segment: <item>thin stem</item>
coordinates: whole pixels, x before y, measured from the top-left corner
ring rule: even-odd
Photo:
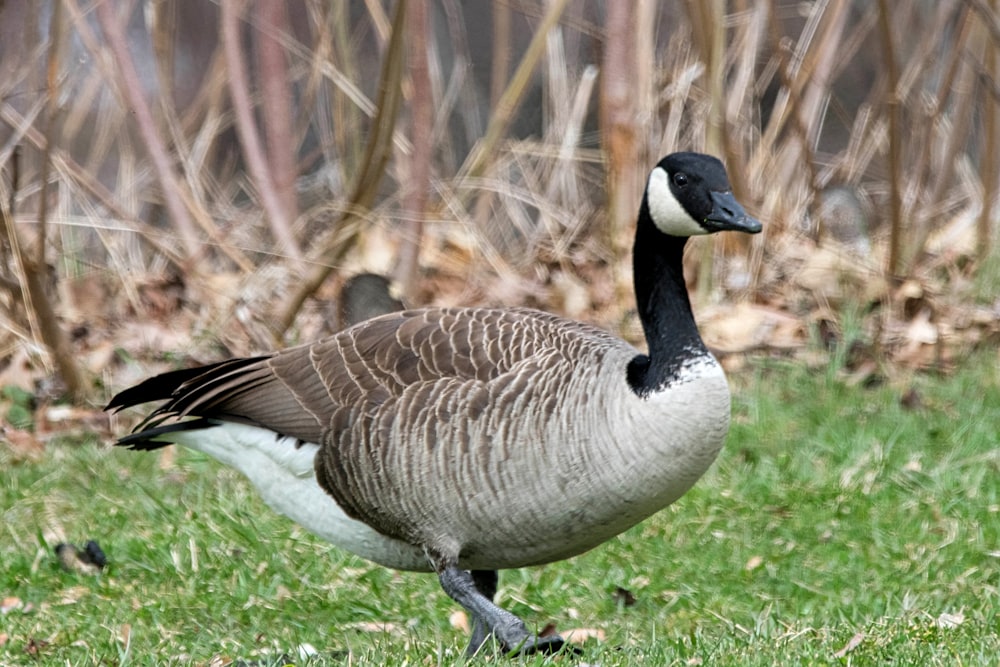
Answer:
[[[900,268],[900,239],[902,232],[902,211],[900,173],[901,164],[901,138],[900,101],[898,97],[898,89],[899,77],[895,51],[892,40],[892,28],[890,20],[890,9],[888,0],[879,0],[879,23],[884,64],[887,78],[886,114],[888,118],[889,163],[890,183],[890,231],[888,272],[891,277],[899,277]]]
[[[108,0],[103,0],[96,5],[96,16],[117,65],[122,92],[132,110],[140,134],[148,151],[159,182],[164,202],[171,219],[177,227],[188,254],[188,261],[193,264],[195,259],[201,254],[201,245],[195,226],[181,198],[180,189],[184,186],[175,175],[171,158],[157,130],[151,110],[143,92],[143,88],[123,32],[113,9],[114,4]]]
[[[409,70],[412,89],[411,108],[411,134],[412,149],[406,185],[404,232],[399,251],[399,262],[396,273],[396,277],[403,290],[404,298],[411,303],[416,293],[419,251],[422,237],[430,182],[431,142],[434,120],[428,57],[428,44],[427,37],[431,29],[428,12],[427,0],[411,0],[411,12],[407,22],[409,37]]]
[[[253,117],[253,106],[249,90],[248,77],[240,41],[240,33],[242,6],[241,0],[221,0],[221,37],[224,55],[229,74],[228,81],[236,128],[244,158],[272,230],[281,250],[294,259],[301,259],[301,252],[291,230],[291,222],[286,215],[268,171],[267,161]]]

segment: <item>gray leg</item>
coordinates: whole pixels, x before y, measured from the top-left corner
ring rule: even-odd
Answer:
[[[476,589],[483,597],[492,602],[497,590],[498,580],[498,573],[494,570],[472,570],[470,574]],[[470,657],[478,653],[485,642],[491,637],[491,633],[484,619],[476,615],[472,615],[472,621],[470,641],[465,654]]]
[[[483,624],[484,630],[473,629],[473,640],[481,639],[480,645],[490,633],[499,641],[503,650],[508,653],[527,654],[536,652],[555,653],[562,649],[564,642],[558,635],[540,638],[529,633],[523,621],[513,614],[498,607],[478,589],[474,575],[453,565],[444,565],[438,568],[439,580],[444,591],[469,612],[475,624]],[[483,575],[479,575],[481,580],[485,579],[484,584],[489,582]]]

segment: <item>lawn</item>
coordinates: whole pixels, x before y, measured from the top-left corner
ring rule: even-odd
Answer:
[[[535,625],[602,630],[605,636],[582,644],[582,657],[528,658],[514,664],[647,665],[783,665],[806,664],[995,665],[1000,651],[1000,378],[996,351],[982,351],[948,375],[921,374],[871,387],[851,386],[832,368],[808,369],[798,362],[754,361],[734,377],[734,423],[725,452],[707,476],[677,504],[598,549],[565,563],[502,573],[499,602]],[[272,665],[286,651],[300,664],[367,665],[433,665],[459,663],[466,637],[449,622],[456,609],[429,575],[394,573],[331,548],[267,509],[241,477],[192,452],[178,452],[174,464],[163,470],[159,456],[113,449],[95,439],[53,441],[38,461],[20,460],[0,445],[5,484],[0,489],[0,600],[0,664],[89,665],[225,664],[240,659]],[[99,576],[62,570],[51,550],[59,539],[80,543],[95,538],[110,562]],[[314,646],[318,656],[305,661],[297,656],[300,646]]]

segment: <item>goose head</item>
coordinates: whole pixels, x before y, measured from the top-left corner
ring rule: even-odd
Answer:
[[[687,237],[723,231],[740,231],[754,234],[761,231],[761,223],[748,215],[744,209],[736,200],[722,162],[713,156],[688,152],[669,154],[659,162],[650,174],[645,193],[645,204],[649,217],[660,232],[672,237]]]

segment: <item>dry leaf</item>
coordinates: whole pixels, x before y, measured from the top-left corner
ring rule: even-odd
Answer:
[[[61,599],[55,604],[62,605],[68,605],[77,603],[89,593],[89,588],[82,586],[75,586],[64,590]]]
[[[6,365],[0,372],[0,387],[13,386],[30,393],[35,392],[35,381],[45,376],[44,369],[35,367],[26,345],[17,345],[12,355],[6,358]]]
[[[44,452],[44,445],[31,431],[16,429],[0,421],[0,443],[7,447],[13,456],[14,462],[23,461],[37,461]]]
[[[946,629],[955,628],[963,624],[965,620],[964,613],[961,611],[953,614],[947,612],[943,613],[936,619],[935,623],[937,627]]]
[[[763,347],[786,349],[793,349],[803,346],[805,342],[805,328],[799,318],[794,317],[773,308],[744,302],[735,304],[719,305],[703,310],[697,320],[706,344],[710,349],[723,353],[735,353],[748,351]]]
[[[40,653],[49,643],[49,641],[37,639],[33,637],[29,639],[29,640],[27,645],[24,650],[29,655],[36,658]]]
[[[561,271],[555,271],[551,277],[553,292],[561,312],[572,318],[580,318],[594,309],[591,300],[589,286],[575,275]]]
[[[0,600],[0,614],[5,614],[23,607],[23,603],[21,599],[16,597],[7,597]]]
[[[131,637],[131,624],[125,623],[120,626],[118,634],[118,641],[127,647],[130,643]]]
[[[450,614],[449,621],[451,627],[468,635],[471,631],[467,614],[464,611],[458,610]]]
[[[888,284],[877,269],[868,261],[848,251],[838,244],[824,244],[808,254],[794,278],[796,285],[813,293],[819,301],[838,302],[846,297],[854,298],[859,297],[864,303],[878,300],[888,292]]]
[[[606,632],[599,628],[574,628],[561,633],[562,638],[568,643],[573,644],[581,644],[586,642],[591,639],[595,639],[599,642],[605,641],[606,637]]]
[[[861,644],[865,637],[865,633],[862,632],[858,632],[839,650],[833,654],[833,657],[838,658],[842,658]]]
[[[745,565],[744,569],[749,572],[754,570],[758,568],[763,564],[764,560],[761,556],[755,555],[750,558]]]

